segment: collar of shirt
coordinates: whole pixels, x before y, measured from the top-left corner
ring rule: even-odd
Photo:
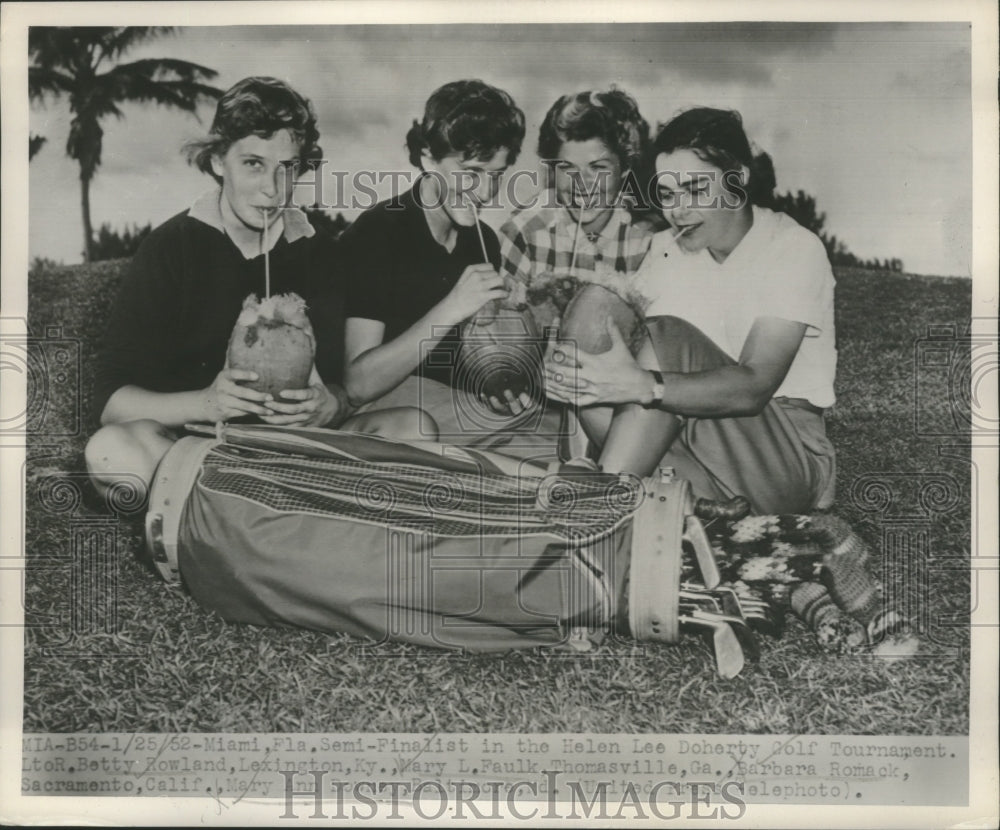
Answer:
[[[225,230],[220,206],[221,188],[216,188],[205,193],[196,200],[189,210],[189,216],[225,234]],[[283,237],[287,243],[291,243],[301,238],[308,238],[314,235],[315,231],[304,212],[296,207],[290,207],[282,210],[283,228]]]
[[[720,270],[729,273],[740,271],[745,268],[746,264],[753,261],[761,249],[767,247],[767,238],[773,234],[773,212],[763,209],[756,205],[752,205],[753,222],[749,230],[721,264],[717,264]]]
[[[767,247],[767,237],[773,233],[773,212],[752,204],[753,223],[748,231],[726,258],[720,263],[712,255],[707,247],[694,254],[687,254],[691,258],[688,262],[697,264],[702,279],[712,275],[728,280],[732,280],[741,285],[745,283],[746,269],[752,266],[759,250]],[[669,239],[672,230],[668,229],[657,235],[664,235],[666,248],[664,252],[665,257],[672,253],[676,242]]]
[[[464,249],[473,243],[476,250],[480,249],[478,234],[474,227],[456,226],[456,245],[450,252],[434,237],[425,214],[427,208],[421,203],[418,189],[420,185],[421,175],[412,188],[399,196],[391,199],[393,205],[390,210],[402,210],[402,217],[412,235],[407,243],[419,245],[436,253],[442,252],[448,256],[461,256]],[[396,202],[401,207],[395,208]]]
[[[612,210],[612,215],[607,223],[596,236],[592,237],[587,235],[581,228],[580,238],[586,240],[597,247],[602,248],[611,242],[616,242],[620,237],[620,230],[623,225],[631,225],[631,217],[627,210],[617,206]],[[556,216],[552,223],[557,234],[566,237],[572,242],[577,233],[577,222],[573,220],[566,207],[561,207],[556,211]]]

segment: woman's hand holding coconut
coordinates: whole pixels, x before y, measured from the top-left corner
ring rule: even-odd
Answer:
[[[303,426],[326,426],[342,421],[348,413],[349,405],[341,387],[324,384],[314,366],[311,372],[308,388],[281,390],[280,399],[267,402],[268,411],[261,419],[269,424]]]
[[[299,295],[290,293],[283,295],[274,295],[260,302],[254,294],[248,297],[231,336],[228,354],[228,363],[255,377],[246,379],[249,385],[265,395],[264,406],[251,410],[267,423],[290,426],[329,426],[340,423],[348,415],[346,395],[339,386],[324,384],[315,364],[315,336],[306,313],[306,303]]]
[[[499,301],[508,299],[510,292],[503,277],[487,263],[469,266],[443,302],[448,305],[446,313],[452,315],[449,320],[457,325],[470,320],[470,325],[475,325],[474,317],[481,312],[485,312],[485,318],[494,322],[499,311]],[[483,395],[484,402],[495,412],[506,415],[519,415],[536,404],[524,390],[516,394],[510,389],[497,390],[499,394]]]
[[[467,267],[452,290],[442,303],[444,314],[450,323],[459,324],[469,321],[482,311],[486,311],[489,318],[494,318],[500,301],[507,299],[509,292],[504,279],[488,262]],[[504,389],[502,402],[498,395],[491,395],[484,400],[497,413],[518,415],[535,404],[525,392],[516,395],[509,389]]]
[[[590,353],[550,338],[545,360],[545,390],[547,396],[558,401],[584,407],[600,404],[608,405],[635,402],[651,404],[655,378],[637,362],[613,318],[608,317],[605,322],[605,329],[611,347],[602,353]]]
[[[202,420],[211,423],[227,420],[249,414],[253,414],[264,417],[271,414],[271,410],[264,405],[273,399],[269,393],[259,391],[241,384],[257,382],[258,374],[251,370],[227,368],[221,370],[210,386],[203,390],[203,410],[202,417],[190,420]]]

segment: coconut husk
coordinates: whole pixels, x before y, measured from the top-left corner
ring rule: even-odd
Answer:
[[[307,314],[305,300],[295,293],[272,296],[262,301],[254,294],[246,298],[231,335],[228,351],[228,364],[231,368],[255,371],[259,380],[244,384],[258,391],[269,393],[277,400],[283,390],[301,389],[307,387],[315,356],[315,337]]]

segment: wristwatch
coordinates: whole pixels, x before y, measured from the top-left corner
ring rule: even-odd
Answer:
[[[654,382],[652,390],[652,399],[647,406],[652,407],[658,406],[661,402],[665,392],[664,379],[661,372],[654,370],[648,370],[653,377]]]

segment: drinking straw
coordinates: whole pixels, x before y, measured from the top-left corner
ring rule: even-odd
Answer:
[[[269,257],[268,232],[269,209],[264,208],[263,242],[265,262],[265,299],[269,299],[270,295],[270,280]]]
[[[578,242],[583,220],[583,211],[580,209],[573,240],[570,268],[570,276],[574,274],[577,255]]]
[[[489,257],[486,248],[485,241],[481,226],[478,207],[475,201],[470,201],[474,215],[476,227],[485,263],[489,264]]]
[[[471,199],[469,203],[473,211],[477,231],[485,264],[490,264],[490,263],[481,226],[481,222],[477,203]],[[483,308],[489,307],[493,316],[498,315],[500,308],[500,300],[491,300]],[[481,319],[478,313],[473,317],[477,325],[486,325],[486,319]],[[490,317],[490,313],[487,313],[486,318]]]
[[[679,230],[674,233],[672,237],[672,242],[677,240],[691,229],[694,225],[688,225]]]

